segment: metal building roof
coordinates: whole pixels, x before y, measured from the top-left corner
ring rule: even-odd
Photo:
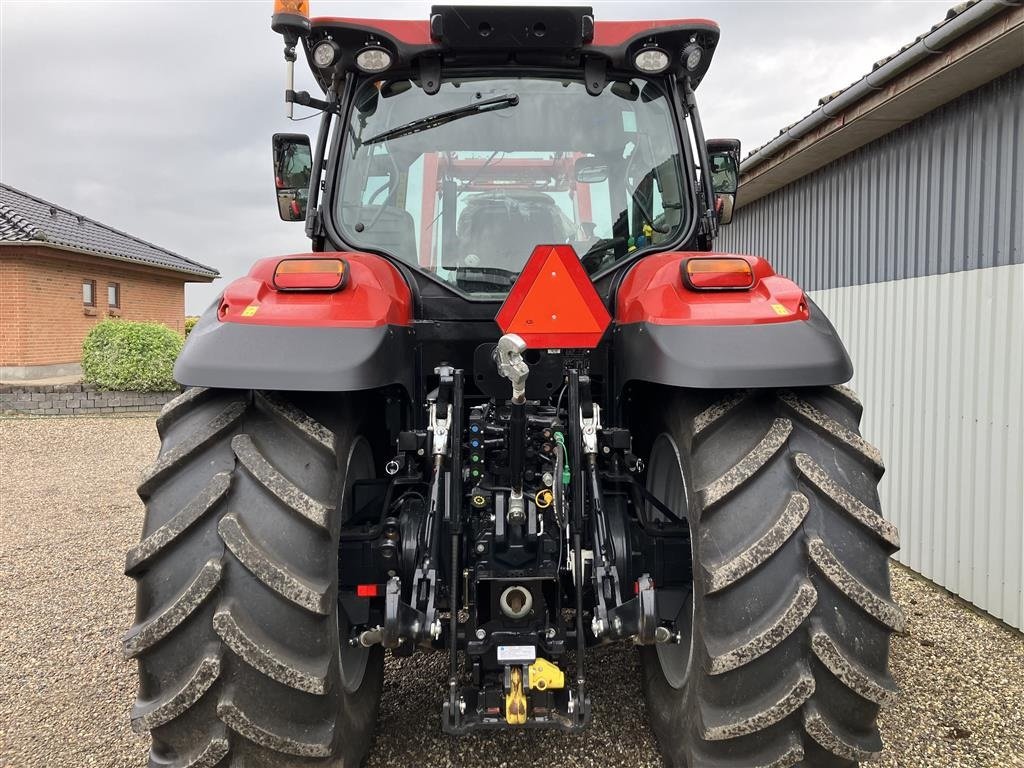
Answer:
[[[943,20],[903,47],[875,63],[869,73],[847,87],[824,96],[810,113],[780,131],[778,135],[751,151],[741,163],[741,188],[748,187],[737,204],[747,204],[900,125],[1024,63],[1024,7],[1021,0],[970,0],[950,8]],[[812,147],[830,143],[834,145],[796,163],[788,162]],[[751,184],[754,178],[768,172],[773,176]],[[845,131],[857,122],[865,123],[860,128]],[[836,141],[840,133],[847,132],[847,139]],[[772,170],[781,165],[791,166],[784,171]],[[871,121],[877,125],[865,127]]]
[[[928,31],[919,35],[896,51],[875,62],[870,71],[875,72],[901,54],[907,51],[928,36],[931,32],[935,32],[979,2],[979,0],[967,0],[948,9],[944,18],[930,27]],[[860,81],[855,81],[847,86],[824,96],[818,100],[818,106],[823,106],[834,99]],[[795,123],[783,129],[780,133],[790,129]]]
[[[188,274],[210,279],[220,277],[217,270],[186,258],[175,253],[4,184],[0,184],[0,244],[27,243],[47,244],[104,257]]]

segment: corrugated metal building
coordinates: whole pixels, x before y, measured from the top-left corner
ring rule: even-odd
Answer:
[[[945,22],[882,63],[861,81],[823,100],[817,110],[744,159],[737,213],[716,244],[719,250],[758,253],[805,287],[837,327],[853,359],[856,373],[852,384],[865,401],[864,435],[881,447],[888,469],[881,488],[884,510],[902,531],[901,562],[1015,627],[1024,628],[1024,218],[1024,7],[985,0],[952,9]]]

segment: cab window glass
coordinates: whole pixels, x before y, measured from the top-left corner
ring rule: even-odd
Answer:
[[[373,83],[355,100],[358,106],[346,135],[340,197],[336,204],[342,230],[352,246],[385,252],[431,273],[464,293],[499,297],[508,291],[536,245],[571,243],[589,273],[600,273],[637,250],[675,238],[692,213],[684,210],[680,154],[670,107],[658,86],[641,80],[619,83],[593,98],[580,82],[525,78],[446,81],[437,95],[427,96],[419,88]],[[459,118],[406,132],[406,126],[449,110],[468,113]],[[503,103],[500,109],[474,113],[471,105],[482,100]],[[577,174],[580,161],[590,172]]]

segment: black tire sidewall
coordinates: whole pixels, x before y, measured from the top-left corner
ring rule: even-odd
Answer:
[[[371,746],[383,688],[385,655],[382,647],[376,646],[370,649],[360,685],[353,691],[347,690],[342,680],[340,652],[343,640],[340,634],[340,604],[335,600],[331,619],[332,652],[336,659],[331,685],[336,686],[340,700],[335,737],[335,747],[343,768],[359,765]],[[342,408],[322,414],[321,418],[331,426],[336,436],[336,452],[338,460],[337,486],[334,495],[336,512],[331,522],[331,534],[334,551],[338,550],[343,511],[350,485],[348,474],[348,463],[358,440],[365,440],[370,451],[372,462],[376,465],[372,442],[366,437],[368,427],[364,409],[351,400],[344,403]],[[331,589],[337,594],[339,583],[339,573],[336,567],[331,575]]]
[[[699,508],[696,502],[693,482],[686,459],[689,454],[692,440],[688,427],[691,415],[697,411],[697,403],[674,392],[651,424],[650,437],[652,446],[663,433],[671,438],[679,452],[680,468],[687,493],[688,503],[686,517],[691,533],[691,552],[693,567],[693,620],[689,669],[684,687],[676,688],[669,683],[663,671],[661,658],[654,646],[643,646],[639,648],[643,690],[648,719],[667,764],[673,768],[683,768],[686,764],[685,749],[690,736],[688,731],[698,714],[695,710],[696,694],[703,671],[703,638],[701,634],[704,618],[704,575],[699,567]]]

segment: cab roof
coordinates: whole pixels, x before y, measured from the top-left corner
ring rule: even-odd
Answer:
[[[694,88],[706,74],[719,38],[719,25],[707,19],[608,21],[595,20],[591,7],[433,6],[428,20],[381,20],[340,17],[314,17],[305,44],[309,64],[321,87],[326,91],[336,73],[358,71],[355,61],[359,51],[374,47],[386,49],[392,56],[392,64],[380,77],[419,76],[424,72],[457,67],[499,71],[520,67],[545,67],[603,73],[664,74],[671,71],[681,78],[687,75]],[[665,52],[670,65],[657,73],[642,73],[633,62],[638,52],[652,48]],[[330,68],[320,69],[311,55],[316,46],[329,38],[341,48],[341,55]],[[697,66],[687,69],[687,58],[697,46],[700,50]]]

